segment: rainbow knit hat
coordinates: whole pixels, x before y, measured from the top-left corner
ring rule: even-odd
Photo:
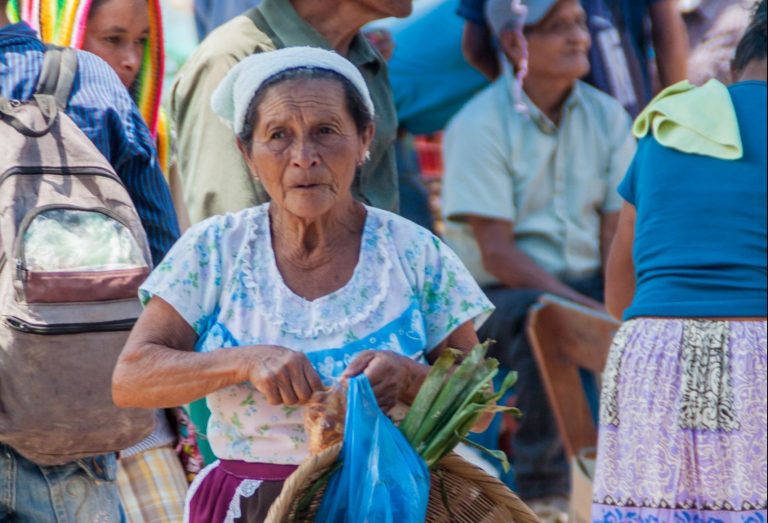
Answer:
[[[160,107],[164,69],[164,46],[160,0],[147,0],[150,28],[150,32],[141,69],[135,83],[131,88],[131,93],[150,131],[157,141],[157,146],[160,163],[166,173],[170,158],[170,129]],[[93,0],[9,0],[8,12],[11,22],[25,21],[38,33],[44,42],[66,47],[82,48],[91,7]]]

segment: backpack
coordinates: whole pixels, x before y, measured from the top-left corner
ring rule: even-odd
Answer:
[[[111,378],[116,361],[139,314],[138,287],[152,269],[147,238],[129,194],[108,161],[64,112],[77,69],[77,54],[73,49],[47,48],[37,92],[32,101],[20,102],[0,97],[0,441],[39,465],[59,465],[85,457],[126,449],[149,435],[155,426],[153,410],[117,408],[112,402]]]

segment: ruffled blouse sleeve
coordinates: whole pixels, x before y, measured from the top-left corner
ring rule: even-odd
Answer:
[[[427,345],[430,349],[437,346],[462,324],[471,320],[477,330],[495,308],[482,291],[472,276],[452,250],[438,238],[424,230],[419,245],[421,265],[416,290],[426,325]]]

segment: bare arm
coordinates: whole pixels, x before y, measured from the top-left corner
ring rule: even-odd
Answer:
[[[306,402],[313,392],[321,387],[319,378],[304,355],[284,348],[271,346],[240,347],[236,349],[221,349],[206,353],[192,352],[198,335],[170,304],[155,296],[150,302],[133,329],[119,359],[113,375],[113,400],[119,407],[140,407],[149,408],[170,407],[188,403],[227,386],[249,381],[273,404],[293,404]]]
[[[687,66],[689,50],[686,26],[677,6],[677,0],[661,0],[650,5],[650,16],[652,24],[652,38],[656,56],[656,60],[660,83],[663,88],[687,78]]]
[[[480,250],[485,269],[497,278],[505,285],[512,288],[526,288],[535,289],[555,294],[592,308],[603,308],[600,303],[577,292],[563,283],[540,267],[514,244],[513,223],[500,220],[469,216],[469,222],[472,228]]]
[[[634,297],[636,284],[634,266],[632,255],[636,215],[635,207],[628,203],[624,203],[618,221],[617,232],[611,247],[606,270],[606,307],[609,313],[617,319],[621,320],[625,309],[629,307]]]
[[[601,216],[600,239],[600,246],[601,260],[603,271],[605,272],[607,266],[610,249],[617,230],[620,212],[612,212],[610,213],[606,213]]]
[[[492,44],[490,32],[486,26],[479,25],[473,22],[467,21],[464,26],[462,38],[462,48],[463,54],[467,62],[479,71],[490,80],[494,80],[500,75],[500,68],[496,52]]]

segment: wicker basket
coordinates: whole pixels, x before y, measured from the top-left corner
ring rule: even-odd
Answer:
[[[538,518],[517,496],[502,483],[457,455],[452,453],[443,458],[431,472],[431,484],[426,523],[538,523]],[[308,488],[330,467],[334,464],[341,448],[339,444],[307,460],[288,478],[279,497],[271,507],[265,523],[312,523],[322,500],[324,489],[317,492],[311,502],[309,508],[297,519],[296,506]]]

